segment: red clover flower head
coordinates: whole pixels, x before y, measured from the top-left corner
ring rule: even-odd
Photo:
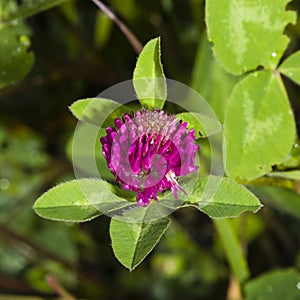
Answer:
[[[137,192],[137,196],[136,200],[139,206],[147,206],[152,199],[157,200],[157,193],[170,189],[177,200],[178,198],[177,192],[180,190],[186,193],[176,180],[180,176],[185,176],[197,170],[199,166],[195,166],[195,158],[199,147],[194,143],[195,138],[193,129],[187,131],[187,123],[175,119],[174,115],[169,115],[159,110],[152,111],[143,109],[136,112],[131,116],[127,112],[123,117],[123,122],[120,118],[114,119],[115,127],[106,127],[107,136],[101,138],[102,148],[103,154],[107,161],[108,166],[118,182],[121,183],[124,189]]]

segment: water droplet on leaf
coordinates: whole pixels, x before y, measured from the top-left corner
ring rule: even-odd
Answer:
[[[25,46],[29,46],[30,45],[30,41],[28,37],[24,35],[23,34],[20,38],[20,42]]]
[[[278,56],[277,55],[277,53],[276,52],[272,52],[271,56],[274,57]]]
[[[2,178],[1,180],[0,178],[0,189],[4,190],[8,189],[8,188],[10,184],[10,183],[6,178]]]

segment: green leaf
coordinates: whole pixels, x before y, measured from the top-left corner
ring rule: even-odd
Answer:
[[[138,58],[134,72],[133,77],[133,82],[136,93],[139,100],[142,105],[151,109],[156,109],[154,108],[162,109],[167,96],[167,90],[165,78],[160,58],[160,38],[156,38],[149,41],[144,47],[141,53]]]
[[[285,75],[298,84],[300,84],[300,51],[298,51],[290,56],[280,65],[279,70],[281,73]]]
[[[273,271],[264,274],[246,283],[245,288],[246,297],[245,300],[251,300],[266,299],[279,300],[286,299],[291,300],[295,300],[300,299],[300,274],[295,269],[289,268],[291,269],[285,269]]]
[[[207,176],[199,178],[194,188],[194,191],[187,201],[196,206],[200,210],[212,218],[219,218],[238,217],[242,212],[247,211],[257,212],[262,206],[257,197],[242,185],[239,184],[230,178],[214,176]]]
[[[16,19],[29,17],[41,12],[49,9],[61,4],[69,0],[46,0],[48,1],[42,0],[23,0],[22,3],[14,13],[10,15],[11,16],[5,20],[11,22],[12,21]]]
[[[218,121],[217,119],[213,119],[210,117],[197,113],[180,113],[175,116],[176,119],[181,120],[188,123],[188,127],[187,128],[188,130],[193,129],[195,130],[195,137],[197,138],[202,137],[206,137],[214,134],[222,130],[222,126]]]
[[[97,126],[101,126],[105,128],[109,126],[114,126],[114,119],[120,117],[127,112],[127,114],[131,112],[130,108],[126,107],[121,104],[109,99],[101,98],[90,98],[86,99],[79,100],[73,103],[70,107],[70,109],[74,116],[80,120]]]
[[[294,12],[284,10],[289,0],[277,0],[275,6],[273,0],[255,1],[257,0],[242,0],[238,1],[232,0],[206,0],[206,22],[208,30],[209,39],[214,43],[213,48],[215,55],[223,67],[228,71],[234,74],[241,74],[247,71],[256,69],[259,65],[266,68],[274,69],[277,65],[289,42],[288,37],[283,35],[284,29],[288,23],[296,21],[296,16]]]
[[[265,204],[272,206],[277,209],[283,212],[300,219],[300,196],[288,189],[278,187],[264,186],[252,186],[251,189],[261,200]]]
[[[64,221],[81,222],[90,220],[100,215],[104,209],[106,213],[126,205],[128,201],[116,195],[116,187],[114,187],[110,184],[100,179],[81,179],[79,180],[75,180],[63,183],[52,188],[42,195],[35,203],[33,208],[38,215],[45,218],[55,220]]]
[[[215,113],[218,117],[221,122],[223,122],[227,101],[234,86],[238,80],[238,77],[232,75],[224,70],[216,60],[213,54],[210,46],[205,32],[200,40],[195,60],[192,74],[192,78],[190,86],[204,97],[208,102]]]
[[[161,238],[167,229],[170,223],[170,219],[166,218],[161,219],[151,222],[134,223],[124,222],[112,218],[110,225],[110,234],[112,242],[112,246],[114,253],[119,262],[131,271],[137,267],[152,250]]]
[[[292,148],[295,136],[295,124],[292,110],[290,106],[288,98],[279,73],[275,73],[268,71],[261,71],[250,74],[238,83],[234,89],[229,100],[225,117],[224,131],[226,144],[226,172],[228,176],[236,178],[237,177],[248,179],[253,179],[261,176],[271,171],[271,166],[280,163],[285,159]]]
[[[29,32],[27,28],[22,22],[18,20],[13,25],[9,26],[0,24],[0,55],[2,58],[0,61],[0,88],[2,88],[24,78],[30,70],[33,64],[34,60],[34,56],[32,52],[28,50],[30,46],[30,40],[28,36]]]
[[[219,219],[214,221],[215,227],[218,233],[222,243],[228,260],[233,273],[239,282],[240,283],[244,282],[250,275],[246,260],[243,254],[242,248],[237,236],[234,230],[232,225],[228,219]]]

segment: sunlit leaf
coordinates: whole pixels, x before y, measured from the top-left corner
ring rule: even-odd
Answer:
[[[157,108],[161,109],[163,106],[166,99],[167,93],[166,83],[160,58],[160,38],[156,38],[149,41],[144,47],[137,61],[133,76],[133,82],[136,93],[139,100],[142,105],[151,109]]]
[[[288,77],[297,83],[300,84],[300,51],[298,51],[290,56],[280,65],[279,70],[280,72]]]
[[[213,119],[210,117],[197,113],[180,113],[175,116],[177,120],[181,120],[188,123],[188,125],[187,129],[189,130],[194,129],[195,131],[195,137],[197,138],[202,137],[206,137],[216,133],[222,130],[222,126],[218,121],[217,119]]]
[[[131,204],[122,197],[122,190],[119,191],[120,196],[117,195],[118,190],[109,183],[99,179],[90,179],[86,178],[63,183],[52,188],[45,193],[35,202],[34,207],[35,212],[42,217],[54,220],[78,222],[86,221],[101,215],[103,210],[106,213],[116,210]]]
[[[34,207],[35,212],[42,217],[49,219],[61,221],[84,222],[103,214],[110,216],[121,215],[125,212],[137,207],[139,206],[134,201],[134,193],[119,188],[107,182],[100,179],[84,178],[63,183],[52,188],[45,193],[35,202]]]
[[[285,9],[289,0],[277,0],[275,6],[273,0],[255,1],[257,0],[225,0],[208,0],[206,3],[206,22],[208,29],[209,38],[214,44],[213,49],[216,56],[223,67],[228,71],[235,74],[241,74],[249,70],[253,70],[262,65],[266,68],[274,69],[278,63],[289,42],[288,37],[283,34],[285,26],[296,21],[295,13]]]
[[[161,238],[167,229],[171,221],[167,218],[159,219],[155,221],[151,222],[143,222],[139,223],[123,222],[119,220],[112,218],[110,225],[110,234],[112,241],[112,245],[114,253],[116,257],[120,262],[123,265],[130,270],[132,270],[138,266],[152,250]],[[145,212],[147,209],[145,207]]]
[[[238,83],[234,89],[229,100],[225,117],[224,131],[226,144],[226,171],[228,176],[252,179],[263,175],[271,171],[272,165],[280,163],[285,159],[292,148],[295,136],[295,124],[292,110],[283,84],[279,74],[267,71],[260,71],[249,75]]]
[[[71,105],[70,109],[74,116],[80,120],[97,126],[101,126],[105,128],[108,126],[114,126],[114,119],[121,116],[126,113],[130,113],[130,109],[115,101],[103,98],[90,98],[86,99],[78,100]]]
[[[88,200],[86,196],[80,188],[79,183],[75,180],[73,181],[66,182],[52,188],[38,198],[33,207],[36,213],[40,216],[49,219],[63,221],[81,222],[89,220],[101,215],[100,211],[95,208]],[[79,182],[85,186],[89,186],[94,189],[96,188],[96,185],[101,186],[102,182],[98,181],[93,181],[89,179],[83,179]]]
[[[213,218],[219,218],[238,217],[242,212],[247,211],[257,212],[262,206],[257,197],[242,185],[229,178],[223,178],[215,176],[206,176],[199,178],[194,188],[194,191],[187,202],[195,204],[197,208]]]

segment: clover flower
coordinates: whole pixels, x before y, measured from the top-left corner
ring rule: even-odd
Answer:
[[[139,206],[147,206],[152,199],[157,200],[157,193],[170,189],[177,200],[178,198],[177,192],[180,190],[185,193],[184,189],[178,184],[177,179],[180,176],[185,176],[197,170],[199,166],[195,166],[195,158],[199,147],[194,143],[195,138],[193,129],[187,131],[187,123],[175,119],[174,115],[169,115],[159,110],[143,110],[138,111],[131,116],[127,112],[123,117],[123,121],[119,118],[114,119],[115,127],[106,127],[107,136],[101,138],[102,148],[103,155],[106,159],[109,168],[124,189],[137,192],[137,196],[136,200]]]

